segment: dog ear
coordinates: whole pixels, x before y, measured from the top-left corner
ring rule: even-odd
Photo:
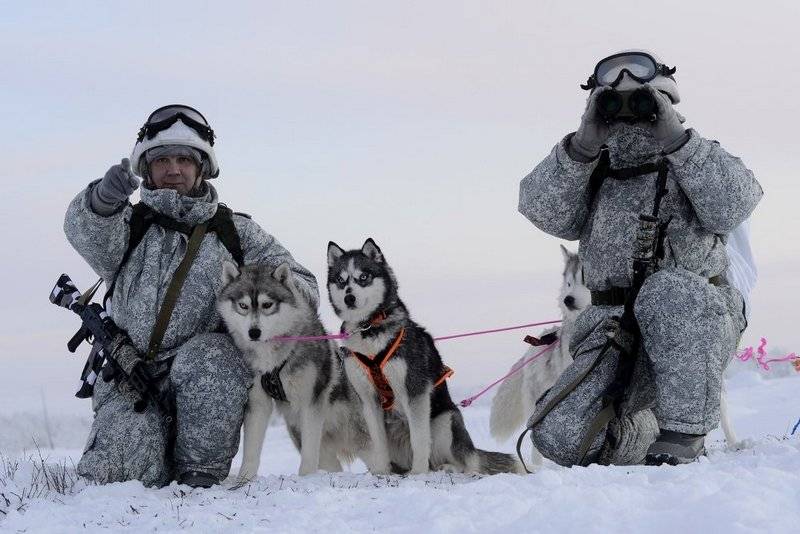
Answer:
[[[224,286],[231,282],[241,274],[237,265],[231,261],[225,260],[223,263],[222,276],[222,280]]]
[[[290,288],[293,287],[293,273],[290,266],[288,262],[284,262],[279,265],[273,272],[273,277],[280,283],[285,286]]]
[[[573,253],[568,250],[562,243],[560,247],[561,252],[565,263],[568,263],[573,255]]]
[[[334,242],[330,241],[328,245],[327,255],[328,261],[328,266],[332,267],[336,260],[337,260],[346,252]]]
[[[380,249],[377,245],[372,238],[368,238],[362,247],[362,252],[374,261],[378,263],[384,263],[385,259]]]

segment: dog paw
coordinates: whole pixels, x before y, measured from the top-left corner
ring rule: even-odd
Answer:
[[[244,464],[240,469],[237,477],[238,481],[250,481],[258,476],[258,465],[250,465]]]
[[[381,475],[392,474],[392,470],[390,465],[388,462],[385,464],[375,465],[368,467],[369,473],[376,475]]]
[[[462,471],[455,466],[455,465],[447,463],[445,463],[438,466],[437,470],[440,471],[451,474],[455,473],[459,473]]]
[[[300,468],[298,470],[298,474],[301,476],[306,476],[311,474],[315,474],[318,470],[309,466],[305,466],[301,464]]]

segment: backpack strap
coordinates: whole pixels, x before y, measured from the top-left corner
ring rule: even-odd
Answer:
[[[129,222],[129,236],[127,248],[106,292],[103,298],[103,305],[105,309],[108,299],[112,296],[118,276],[122,268],[126,264],[135,248],[140,244],[152,224],[191,235],[192,227],[178,222],[157,213],[144,203],[140,202],[133,205]],[[244,262],[244,255],[239,236],[232,218],[234,212],[224,204],[220,203],[214,217],[208,221],[207,232],[215,232],[220,241],[233,257],[237,264],[241,267]],[[247,218],[251,217],[243,213],[235,213]]]
[[[209,222],[208,231],[216,233],[218,238],[233,257],[239,267],[243,266],[244,262],[244,255],[240,238],[235,226],[232,216],[234,213],[229,207],[224,204],[220,203],[214,216]],[[240,214],[236,214],[250,218],[245,214]]]
[[[133,251],[142,240],[147,231],[154,221],[155,213],[150,207],[140,201],[139,203],[133,205],[129,222],[129,236],[126,250],[103,298],[103,307],[106,308],[108,299],[112,296],[118,276],[122,268],[128,261]]]
[[[608,149],[604,147],[601,150],[598,162],[590,177],[589,184],[589,196],[587,204],[587,208],[591,210],[594,201],[602,185],[609,173],[610,167],[610,157]]]

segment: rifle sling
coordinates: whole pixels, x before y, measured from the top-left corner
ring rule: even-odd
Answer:
[[[182,260],[175,272],[168,287],[165,295],[151,335],[145,359],[152,362],[158,353],[181,289],[194,259],[206,233],[207,224],[203,223],[194,227],[188,242],[186,251]]]

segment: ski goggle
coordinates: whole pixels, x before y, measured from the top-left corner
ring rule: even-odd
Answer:
[[[586,85],[580,85],[584,89],[592,89],[599,86],[607,86],[614,87],[620,83],[623,77],[627,73],[629,77],[641,83],[649,82],[659,75],[670,76],[677,72],[675,67],[670,68],[659,62],[649,54],[642,52],[624,52],[607,57],[599,61],[595,67],[593,75],[588,78]]]
[[[189,106],[183,105],[168,105],[155,110],[149,117],[138,133],[138,141],[141,142],[144,138],[151,139],[160,132],[169,128],[179,120],[188,127],[193,129],[201,138],[213,146],[215,135],[213,130],[208,124],[208,122],[200,112]]]

